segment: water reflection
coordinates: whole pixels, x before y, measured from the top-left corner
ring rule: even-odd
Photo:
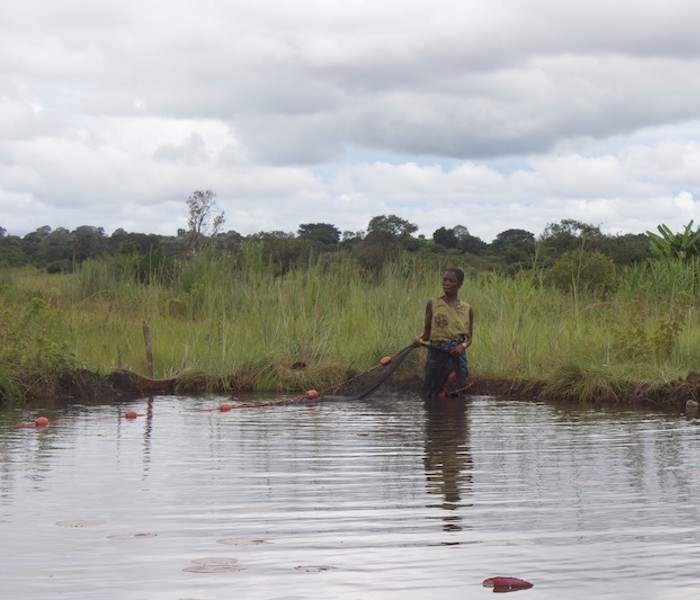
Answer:
[[[151,456],[152,434],[153,430],[154,402],[154,398],[151,396],[147,398],[146,405],[144,436],[144,450],[143,454],[144,472],[145,476],[149,470]]]
[[[595,600],[686,599],[700,584],[694,565],[700,564],[700,427],[683,419],[641,412],[576,409],[486,397],[425,407],[413,397],[394,396],[377,399],[219,412],[219,398],[154,397],[130,404],[140,418],[127,421],[120,406],[70,407],[48,414],[53,424],[45,429],[10,426],[36,417],[36,413],[0,411],[0,553],[0,575],[4,597],[37,600],[65,598],[229,598],[268,600],[272,598],[422,600],[429,594],[448,599],[483,596],[482,580],[495,575],[519,576],[534,583],[537,600]],[[192,568],[200,561],[237,559],[236,569]]]
[[[459,508],[470,505],[462,501],[463,496],[471,492],[473,462],[469,445],[469,430],[467,405],[463,399],[429,401],[425,402],[426,420],[425,452],[424,461],[428,493],[440,496],[441,502],[431,503],[428,507],[437,507],[448,511],[443,517],[445,531],[462,531],[462,517]]]

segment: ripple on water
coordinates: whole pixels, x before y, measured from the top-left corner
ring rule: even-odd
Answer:
[[[229,597],[234,576],[236,597],[261,600],[273,598],[423,600],[427,597],[466,598],[484,592],[480,582],[494,574],[522,577],[535,584],[537,599],[684,600],[700,583],[692,566],[700,563],[700,437],[693,421],[625,411],[606,413],[489,398],[473,398],[461,409],[429,411],[413,399],[400,397],[308,407],[280,406],[232,411],[193,411],[194,406],[218,405],[223,399],[158,398],[130,404],[142,418],[132,422],[111,418],[113,405],[51,415],[62,424],[39,436],[31,429],[11,429],[0,441],[0,509],[3,543],[0,547],[0,576],[5,597],[35,600],[82,596],[97,600],[121,597],[164,599]],[[77,514],[103,518],[61,518]]]

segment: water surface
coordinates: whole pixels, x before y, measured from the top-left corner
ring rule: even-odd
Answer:
[[[0,412],[0,579],[3,597],[27,599],[244,599],[277,600],[334,599],[443,600],[488,597],[480,582],[495,575],[519,576],[534,583],[533,589],[516,592],[522,599],[676,599],[694,597],[700,589],[700,444],[697,421],[645,412],[576,410],[531,402],[475,397],[463,404],[428,410],[412,396],[325,402],[312,406],[288,405],[220,412],[222,398],[157,397],[119,406],[75,406],[47,413],[53,424],[44,429],[9,425],[34,421],[39,412]],[[140,415],[132,421],[119,417],[129,408]]]

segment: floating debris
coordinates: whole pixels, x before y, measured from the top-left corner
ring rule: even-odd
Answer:
[[[105,520],[90,520],[76,519],[74,520],[62,520],[55,523],[57,526],[77,528],[90,527],[100,526],[105,524],[108,522]]]
[[[243,538],[231,537],[217,540],[217,543],[225,545],[246,546],[250,546],[266,544],[271,543],[268,541],[263,539]]]
[[[192,560],[193,565],[182,569],[187,572],[198,573],[211,573],[238,572],[245,569],[236,563],[238,563],[237,559],[229,557],[207,557]]]
[[[133,533],[129,534],[116,534],[108,536],[108,539],[119,540],[136,539],[140,539],[156,537],[159,534],[151,533]]]
[[[294,566],[294,570],[298,572],[311,573],[318,573],[330,571],[336,568],[328,565],[300,565],[295,567]]]

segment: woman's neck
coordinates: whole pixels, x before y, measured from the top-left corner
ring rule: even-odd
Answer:
[[[449,294],[443,294],[443,298],[446,303],[450,305],[455,305],[459,303],[459,299],[457,294],[452,294],[448,295]]]

